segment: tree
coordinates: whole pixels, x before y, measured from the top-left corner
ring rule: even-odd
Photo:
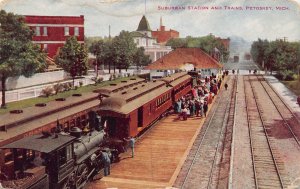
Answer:
[[[6,107],[5,93],[6,89],[6,78],[23,75],[26,77],[32,76],[35,72],[40,71],[46,68],[46,59],[45,61],[46,53],[42,52],[40,48],[32,43],[32,39],[33,33],[30,29],[25,23],[23,17],[12,13],[6,13],[3,9],[0,12],[0,24],[1,22],[0,31],[0,75],[2,91],[2,100],[1,109]]]
[[[171,39],[167,41],[166,46],[170,46],[173,48],[171,49],[182,48],[186,48],[187,46],[187,44],[186,39],[180,38],[171,38]]]
[[[151,63],[151,61],[149,57],[149,55],[145,55],[144,51],[146,50],[142,47],[140,47],[140,49],[139,47],[133,57],[133,60],[137,68],[138,71],[140,66],[145,66]]]
[[[212,56],[215,52],[216,48],[218,49],[218,52],[222,58],[224,62],[228,62],[227,61],[229,57],[229,52],[221,41],[221,39],[214,37],[216,36],[210,35],[206,35],[208,36],[200,37],[194,37],[188,36],[185,38],[175,38],[168,40],[169,41],[165,44],[168,46],[170,46],[174,49],[179,48],[199,48],[208,54]]]
[[[119,69],[119,73],[120,72],[122,68],[126,69],[131,65],[133,64],[133,57],[137,49],[136,44],[133,39],[132,35],[127,31],[121,31],[119,35],[114,38],[112,43],[113,48],[113,52],[114,56],[113,55],[114,73],[115,71],[116,65]]]
[[[76,76],[81,76],[86,74],[87,72],[87,61],[88,55],[87,50],[84,45],[82,45],[77,41],[76,37],[72,36],[67,39],[66,42],[63,47],[60,48],[57,55],[55,56],[55,60],[56,64],[63,68],[64,70],[65,71],[69,73],[72,78],[73,82],[73,87],[74,85],[74,81]]]
[[[96,60],[95,64],[96,68],[96,79],[98,76],[98,69],[101,64],[104,64],[104,60],[107,55],[107,47],[105,43],[101,38],[100,40],[96,41],[93,42],[89,48],[89,52],[90,52],[96,56]]]

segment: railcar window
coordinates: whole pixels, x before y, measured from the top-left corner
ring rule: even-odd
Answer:
[[[66,164],[67,160],[67,158],[66,147],[61,149],[58,151],[58,158],[59,166],[61,166],[65,164]]]
[[[73,158],[72,149],[72,145],[70,145],[66,147],[66,160],[68,161]]]

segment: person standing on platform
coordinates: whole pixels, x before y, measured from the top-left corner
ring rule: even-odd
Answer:
[[[224,84],[226,91],[228,87],[228,84],[226,82],[225,85]]]
[[[134,137],[130,137],[129,139],[125,138],[123,139],[128,142],[129,142],[129,145],[131,149],[132,153],[132,158],[134,158],[134,153],[135,139]]]
[[[106,176],[110,175],[110,165],[111,163],[108,153],[104,151],[102,151],[101,154],[102,160],[104,163],[104,176]]]
[[[205,117],[206,117],[208,109],[208,105],[207,101],[205,101],[203,107]]]

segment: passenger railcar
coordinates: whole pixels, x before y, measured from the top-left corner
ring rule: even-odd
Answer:
[[[192,85],[192,77],[185,73],[177,73],[171,76],[159,80],[145,81],[132,87],[121,90],[105,99],[103,101],[100,105],[98,112],[102,117],[102,121],[109,136],[113,138],[121,138],[139,135],[146,128],[150,125],[172,106],[173,103],[184,95],[191,91]]]
[[[116,85],[109,86],[98,92],[105,97],[97,110],[98,116],[95,111],[88,112],[89,129],[91,130],[82,135],[83,131],[76,127],[71,128],[67,133],[61,132],[62,127],[58,124],[56,132],[60,132],[57,134],[45,132],[41,135],[35,135],[26,137],[14,142],[1,147],[3,149],[11,149],[13,160],[10,176],[0,174],[0,182],[6,186],[15,188],[34,189],[46,188],[55,189],[79,189],[83,188],[88,179],[99,172],[104,165],[101,154],[104,149],[109,153],[112,161],[117,160],[119,147],[117,142],[126,137],[139,135],[172,106],[172,104],[182,96],[191,91],[192,85],[192,80],[190,76],[185,73],[178,73],[168,77],[158,80],[150,81],[135,79]],[[37,166],[34,162],[37,157],[43,158],[43,162]]]

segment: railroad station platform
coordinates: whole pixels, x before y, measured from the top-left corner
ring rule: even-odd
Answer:
[[[164,188],[171,187],[175,181],[178,174],[188,154],[197,135],[201,128],[205,119],[197,117],[188,118],[186,122],[178,119],[178,115],[173,114],[165,118],[152,128],[136,143],[134,158],[131,158],[131,148],[126,153],[122,154],[120,162],[113,164],[110,175],[99,180],[91,182],[86,188],[91,189],[109,188],[128,189],[145,188],[149,189],[154,188]]]

